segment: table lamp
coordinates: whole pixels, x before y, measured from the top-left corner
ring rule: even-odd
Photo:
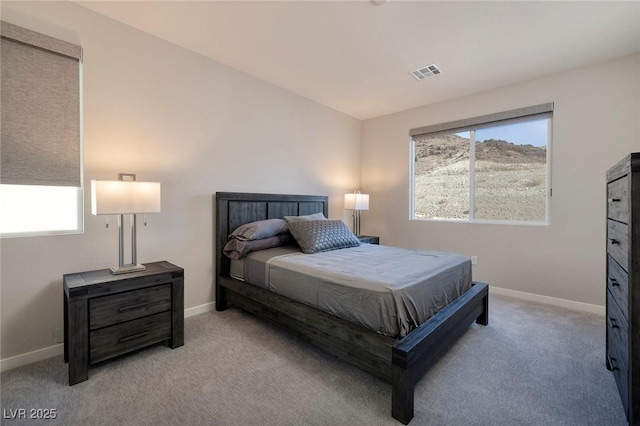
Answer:
[[[109,268],[112,274],[119,274],[144,271],[146,266],[137,263],[136,213],[159,213],[161,206],[161,186],[159,182],[142,182],[136,181],[136,174],[119,173],[117,181],[97,180],[91,180],[91,199],[93,215],[118,215],[119,241],[119,265]],[[131,263],[125,264],[124,257],[124,214],[131,214]]]
[[[360,211],[369,209],[369,194],[362,194],[358,189],[352,193],[348,193],[344,195],[344,209],[348,209],[353,210],[353,231],[355,235],[360,235]]]

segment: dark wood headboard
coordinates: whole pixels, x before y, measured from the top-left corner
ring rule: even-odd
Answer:
[[[217,276],[229,276],[229,258],[223,255],[222,251],[229,234],[240,225],[260,220],[282,218],[286,215],[306,215],[321,212],[328,218],[328,196],[252,193],[218,192],[215,194],[216,208],[216,224],[215,255]]]

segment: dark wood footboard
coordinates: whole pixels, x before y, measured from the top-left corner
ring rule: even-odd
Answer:
[[[287,329],[296,335],[334,355],[378,377],[392,385],[392,417],[407,425],[414,415],[414,387],[418,381],[474,322],[484,325],[488,324],[488,284],[474,282],[471,288],[407,336],[399,340],[384,336],[363,327],[272,292],[229,278],[229,260],[221,252],[230,232],[239,225],[258,220],[321,212],[327,215],[328,199],[322,196],[265,194],[217,193],[215,198],[216,208],[216,233],[215,252],[217,273],[216,282],[216,311],[226,310],[229,305],[235,306]]]
[[[387,382],[391,384],[391,369],[392,347],[398,340],[374,332],[362,326],[342,319],[325,312],[288,298],[252,285],[246,284],[231,278],[220,281],[227,289],[228,303],[287,329],[299,337]]]
[[[476,282],[469,290],[448,305],[415,330],[395,344],[392,349],[392,416],[406,425],[413,418],[414,398],[414,387],[419,380],[446,352],[462,335],[474,321],[483,325],[488,325],[488,284]]]

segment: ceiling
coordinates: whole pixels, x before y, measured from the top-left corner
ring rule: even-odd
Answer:
[[[466,95],[608,60],[640,51],[640,2],[541,2],[537,1],[505,2],[472,1],[468,2],[391,1],[378,7],[368,0],[355,1],[76,1],[80,5],[344,113],[363,120]],[[408,72],[433,63],[440,67],[442,74],[418,82]]]

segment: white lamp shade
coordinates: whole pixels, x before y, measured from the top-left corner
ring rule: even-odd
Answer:
[[[91,180],[91,192],[92,214],[97,215],[125,214],[146,213],[159,213],[161,208],[161,184],[157,182],[117,181]]]
[[[357,210],[369,210],[369,194],[353,193],[347,193],[344,197],[344,209]]]

